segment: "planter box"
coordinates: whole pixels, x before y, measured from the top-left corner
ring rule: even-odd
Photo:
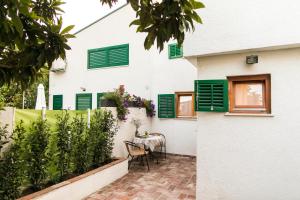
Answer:
[[[110,100],[104,99],[100,101],[100,106],[103,107],[116,107],[117,106],[115,102]]]
[[[80,200],[95,192],[105,186],[109,184],[122,177],[128,173],[128,159],[121,158],[106,165],[90,171],[86,173],[52,186],[45,189],[29,195],[20,198],[19,200],[27,200],[31,199],[42,200],[61,200],[65,199]]]

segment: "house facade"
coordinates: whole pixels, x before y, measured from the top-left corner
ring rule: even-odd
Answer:
[[[98,98],[99,94],[111,91],[123,84],[127,92],[148,99],[152,99],[156,107],[156,116],[152,118],[150,128],[147,129],[148,132],[160,132],[166,135],[167,143],[167,151],[170,153],[188,155],[196,155],[196,133],[197,123],[193,107],[193,91],[194,85],[192,80],[195,80],[197,76],[197,70],[191,63],[182,57],[182,49],[177,48],[175,42],[171,42],[160,54],[156,47],[146,52],[143,45],[145,37],[143,34],[137,34],[134,27],[129,28],[130,22],[135,19],[135,14],[129,5],[125,5],[114,12],[102,18],[80,31],[76,33],[76,38],[71,40],[69,44],[73,49],[66,54],[67,65],[66,69],[62,71],[51,72],[50,76],[49,91],[50,95],[49,100],[49,109],[96,109],[99,103]],[[171,101],[167,108],[159,107],[158,98],[161,101]],[[176,112],[180,105],[183,113]],[[58,67],[64,65],[64,63],[58,63]]]
[[[297,187],[300,181],[300,133],[300,119],[299,115],[300,105],[299,75],[300,71],[300,29],[296,24],[300,16],[300,12],[296,9],[300,6],[300,2],[293,0],[289,0],[280,5],[278,1],[261,1],[257,0],[247,1],[232,0],[224,2],[213,0],[203,0],[207,8],[200,12],[205,25],[198,26],[193,34],[187,37],[184,47],[185,57],[197,68],[198,76],[195,82],[196,98],[196,107],[198,111],[197,156],[197,199],[214,200],[261,200],[270,199],[274,200],[295,199],[300,199],[300,192]]]
[[[160,54],[155,48],[145,52],[143,45],[145,35],[136,33],[134,29],[127,26],[136,17],[129,6],[125,6],[80,31],[70,43],[73,50],[67,53],[67,67],[65,72],[50,73],[50,108],[54,108],[57,101],[60,108],[86,108],[76,105],[79,97],[86,97],[89,108],[97,109],[97,94],[113,90],[123,84],[129,93],[153,100],[159,113],[151,120],[150,131],[159,131],[167,136],[167,152],[188,155],[197,155],[197,199],[212,200],[251,200],[270,199],[275,200],[300,199],[300,193],[298,187],[300,180],[300,131],[299,101],[300,93],[298,81],[300,77],[300,29],[298,25],[300,1],[292,0],[283,2],[267,0],[263,1],[257,0],[248,1],[232,0],[224,2],[213,0],[202,0],[207,7],[200,12],[205,24],[197,26],[195,32],[187,35],[183,48],[183,57],[179,54],[172,55],[170,60],[169,50],[175,42],[171,42]],[[89,54],[100,50],[109,51],[115,48],[123,48],[121,64],[107,64],[91,58]],[[159,100],[171,102],[166,114],[160,105]],[[192,98],[194,102],[193,106],[189,103]],[[88,63],[92,60],[96,67]]]

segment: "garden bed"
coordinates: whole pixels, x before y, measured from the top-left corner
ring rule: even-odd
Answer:
[[[92,193],[122,177],[128,173],[128,160],[124,158],[120,158],[112,162],[103,166],[78,176],[62,182],[42,190],[23,197],[19,198],[19,200],[27,200],[31,199],[46,200],[69,199],[76,200],[82,199]]]

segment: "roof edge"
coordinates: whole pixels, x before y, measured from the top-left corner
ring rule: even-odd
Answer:
[[[300,48],[300,43],[289,43],[287,44],[282,44],[266,46],[257,47],[253,48],[249,48],[233,50],[224,51],[216,52],[211,52],[200,54],[196,54],[184,55],[185,58],[200,57],[198,58],[207,57],[223,55],[234,54],[245,53],[254,52],[271,51],[289,49]]]
[[[121,9],[129,4],[130,3],[125,3],[125,4],[112,11],[98,19],[90,24],[82,28],[74,33],[74,35],[75,35],[81,32],[95,24],[107,17]]]

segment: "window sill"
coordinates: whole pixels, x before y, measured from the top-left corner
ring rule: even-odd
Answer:
[[[238,116],[253,117],[274,117],[274,116],[273,114],[269,114],[263,113],[264,114],[254,113],[232,113],[226,112],[224,116]]]
[[[194,117],[179,117],[173,118],[177,120],[182,120],[193,121],[197,121],[197,117],[196,116]]]

